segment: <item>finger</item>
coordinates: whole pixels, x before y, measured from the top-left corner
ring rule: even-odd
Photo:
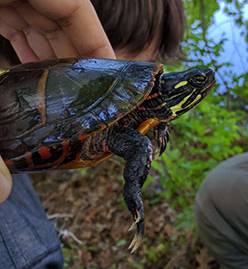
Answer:
[[[29,45],[40,60],[42,60],[55,57],[55,55],[49,43],[44,36],[43,36],[36,31],[31,27],[29,25],[18,13],[14,8],[10,7],[4,7],[0,8],[0,18],[7,24],[13,28],[25,34],[27,42],[29,43]]]
[[[101,24],[94,9],[94,8],[89,0],[73,0],[75,1],[67,0],[28,0],[34,8],[46,16],[56,20],[56,21],[62,28],[77,49],[80,55],[91,57],[90,56],[110,58],[115,58],[115,55]]]
[[[10,42],[14,49],[21,62],[25,63],[26,62],[38,61],[39,59],[32,50],[27,41],[23,32],[17,30],[11,27],[4,22],[0,19],[0,34],[10,41]]]
[[[27,41],[34,52],[38,57],[41,60],[56,58],[55,54],[50,44],[46,38],[42,35],[33,29],[31,28],[27,28],[25,32],[24,32],[26,36]]]
[[[4,202],[8,197],[11,191],[12,187],[12,178],[9,172],[9,171],[3,161],[0,155],[0,203]]]
[[[14,5],[17,11],[24,21],[38,32],[40,33],[39,39],[42,40],[42,44],[37,40],[38,34],[34,40],[32,35],[28,40],[30,45],[33,49],[37,55],[41,53],[45,55],[48,54],[47,59],[48,57],[52,58],[56,55],[57,58],[77,57],[79,55],[77,51],[74,47],[72,43],[66,35],[55,22],[54,22],[38,12],[28,3],[19,2]],[[51,51],[49,51],[43,47],[44,44],[49,45],[50,49],[53,53],[53,56],[51,56]],[[44,40],[41,39],[42,35]]]

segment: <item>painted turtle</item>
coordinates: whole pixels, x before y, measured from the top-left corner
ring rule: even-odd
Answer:
[[[135,221],[131,228],[136,228],[136,234],[130,246],[132,252],[136,250],[140,243],[144,233],[144,213],[141,192],[141,188],[149,172],[153,149],[152,142],[158,147],[161,153],[165,150],[168,139],[167,123],[192,108],[204,98],[212,87],[215,81],[213,71],[209,69],[194,68],[183,72],[171,73],[164,73],[162,65],[149,62],[141,62],[100,59],[61,59],[20,65],[8,70],[0,70],[0,153],[9,168],[13,173],[42,170],[46,169],[73,168],[95,165],[114,154],[123,157],[126,162],[124,173],[125,184],[124,189],[124,199]],[[149,130],[153,130],[151,139],[146,135]]]

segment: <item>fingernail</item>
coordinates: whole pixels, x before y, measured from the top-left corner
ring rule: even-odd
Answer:
[[[7,199],[10,194],[12,187],[12,178],[10,173],[8,169],[4,163],[1,157],[0,158],[0,203],[4,202]]]

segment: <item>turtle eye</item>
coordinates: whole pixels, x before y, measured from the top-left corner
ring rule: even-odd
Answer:
[[[199,75],[195,77],[195,80],[199,82],[202,82],[206,80],[206,76],[202,75]]]
[[[196,86],[200,86],[206,83],[207,79],[207,76],[204,74],[195,74],[195,75],[191,77],[189,81],[194,85]]]

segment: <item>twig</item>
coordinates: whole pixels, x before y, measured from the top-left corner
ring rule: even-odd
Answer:
[[[62,241],[63,240],[67,241],[69,239],[67,238],[72,238],[77,244],[82,245],[83,245],[83,242],[79,239],[77,238],[75,234],[66,229],[64,230],[60,230],[59,233],[59,239],[60,237]]]
[[[64,213],[54,213],[56,214],[52,214],[47,216],[49,220],[58,219],[68,218],[72,218],[73,216],[72,214]]]

